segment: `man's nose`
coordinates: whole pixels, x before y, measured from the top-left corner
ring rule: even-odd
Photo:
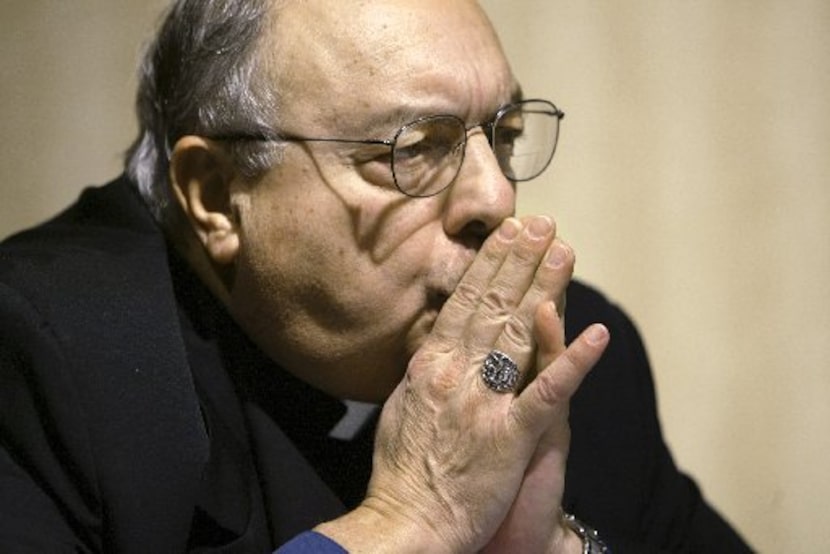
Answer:
[[[455,181],[449,191],[444,217],[444,225],[446,233],[451,236],[463,236],[481,241],[507,217],[511,216],[515,211],[516,194],[515,185],[504,176],[497,159],[482,128],[471,129],[467,142],[464,161]]]

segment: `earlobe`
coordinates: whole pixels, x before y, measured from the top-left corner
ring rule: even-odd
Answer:
[[[234,260],[239,250],[239,239],[238,234],[232,214],[228,214],[227,216],[217,217],[215,222],[210,225],[211,231],[207,233],[206,238],[203,243],[210,258],[216,263],[222,265],[230,265]]]
[[[171,154],[170,169],[170,178],[174,193],[193,230],[210,258],[216,264],[227,265],[233,262],[239,250],[238,228],[231,201],[231,186],[234,176],[233,167],[226,153],[212,141],[199,136],[185,136],[177,141]]]

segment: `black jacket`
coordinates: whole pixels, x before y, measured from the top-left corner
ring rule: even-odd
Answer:
[[[0,552],[186,552],[201,480],[211,447],[186,350],[165,239],[129,183],[123,178],[99,189],[89,189],[70,209],[48,223],[9,239],[0,246]],[[571,406],[572,443],[563,507],[601,531],[618,552],[678,551],[701,552],[740,552],[749,550],[725,522],[705,503],[695,485],[675,468],[660,433],[649,364],[637,332],[627,317],[595,291],[575,282],[568,291],[567,337],[572,338],[588,325],[599,320],[610,328],[612,340],[606,354],[581,387]],[[268,413],[246,405],[246,419],[255,455],[272,548],[299,532],[343,511],[345,505]],[[233,552],[233,535],[218,542],[213,552]]]

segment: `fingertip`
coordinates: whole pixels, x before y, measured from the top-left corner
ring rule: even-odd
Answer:
[[[602,346],[608,342],[610,338],[610,332],[603,324],[595,323],[588,328],[584,333],[585,341],[592,346]]]
[[[513,217],[508,217],[502,222],[498,228],[498,235],[505,241],[509,242],[517,237],[522,228],[522,223],[517,219]]]
[[[559,317],[555,301],[551,300],[541,303],[537,309],[535,316],[536,327],[537,331],[537,340],[542,341],[549,338],[555,337],[557,332],[557,326],[559,323]]]

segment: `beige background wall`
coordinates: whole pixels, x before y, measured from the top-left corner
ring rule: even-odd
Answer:
[[[812,552],[830,549],[830,229],[830,3],[823,0],[659,0],[615,1],[485,0],[528,95],[550,97],[568,113],[554,167],[541,181],[524,186],[521,210],[550,212],[578,253],[578,275],[598,285],[627,308],[643,330],[654,363],[665,432],[680,465],[695,474],[707,495],[762,552]],[[161,0],[2,0],[0,10],[0,237],[41,219],[67,203],[84,184],[101,182],[118,172],[121,152],[133,134],[131,102],[138,45],[153,25]]]

